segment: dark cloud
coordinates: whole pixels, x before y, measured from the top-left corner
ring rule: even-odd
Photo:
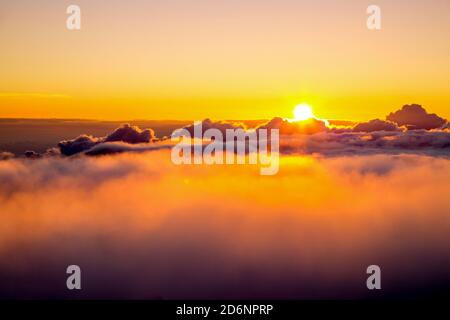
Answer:
[[[155,135],[153,130],[149,129],[142,130],[136,126],[131,126],[128,124],[123,125],[123,126],[118,128],[104,139],[104,142],[117,142],[119,141],[131,144],[144,143],[148,143],[155,140]]]
[[[312,134],[326,131],[327,127],[325,122],[314,118],[312,118],[302,121],[289,121],[280,117],[276,117],[268,122],[258,127],[258,129],[279,129],[279,133],[282,135],[305,134]]]
[[[26,151],[24,154],[26,158],[34,159],[41,158],[42,156],[41,154],[34,151]]]
[[[43,154],[46,156],[60,156],[61,154],[61,152],[59,148],[55,147],[47,149],[45,153]]]
[[[131,126],[128,124],[124,124],[124,125],[116,129],[110,134],[105,137],[98,138],[88,135],[82,135],[72,140],[61,141],[58,145],[62,155],[69,156],[92,149],[93,147],[103,143],[112,142],[122,142],[130,144],[147,143],[157,141],[153,130],[149,129],[143,130],[135,126]]]
[[[362,122],[357,124],[353,127],[352,131],[357,132],[365,132],[384,131],[401,131],[402,129],[398,127],[396,123],[389,121],[384,121],[379,119],[375,119],[367,122]]]
[[[62,154],[68,156],[69,156],[88,150],[94,146],[102,141],[101,139],[88,135],[82,135],[72,140],[61,141],[58,145]]]
[[[404,105],[401,110],[389,114],[386,118],[388,120],[396,123],[400,126],[405,126],[409,129],[425,129],[427,130],[439,128],[446,124],[446,120],[433,113],[434,114],[429,114],[421,105],[415,104],[409,105]]]

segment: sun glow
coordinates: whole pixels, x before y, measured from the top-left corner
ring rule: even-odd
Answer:
[[[314,117],[311,107],[307,104],[303,103],[301,104],[296,106],[293,112],[295,120],[300,121],[309,119]]]

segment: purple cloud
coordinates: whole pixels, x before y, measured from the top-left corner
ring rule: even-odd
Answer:
[[[440,128],[446,124],[446,119],[442,118],[435,114],[429,114],[421,105],[415,104],[409,105],[404,105],[401,110],[389,114],[386,118],[388,120],[396,123],[400,126],[405,126],[409,129],[424,129],[428,130],[433,129]]]
[[[390,121],[386,121],[378,119],[374,119],[367,122],[361,122],[354,126],[352,131],[357,132],[365,132],[384,131],[402,131],[402,129],[398,127],[396,123]]]

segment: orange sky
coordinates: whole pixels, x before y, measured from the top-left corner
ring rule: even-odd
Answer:
[[[3,44],[0,53],[0,117],[43,117],[121,119],[200,119],[205,117],[235,119],[267,118],[277,115],[290,117],[295,104],[306,102],[312,105],[315,113],[319,117],[357,120],[381,117],[405,104],[420,103],[429,111],[450,119],[450,4],[447,0],[375,1],[382,9],[382,31],[369,31],[366,27],[366,7],[374,1],[302,0],[241,0],[213,1],[201,0],[103,1],[95,0],[85,1],[18,0],[2,5],[0,20],[0,34]],[[67,5],[77,3],[82,11],[82,31],[68,31],[65,25]]]

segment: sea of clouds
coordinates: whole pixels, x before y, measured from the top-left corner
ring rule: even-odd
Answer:
[[[450,287],[450,170],[448,125],[433,116],[427,116],[423,126],[407,117],[409,125],[393,125],[391,120],[379,120],[342,128],[323,126],[318,119],[301,125],[276,118],[261,126],[280,129],[280,170],[275,176],[261,176],[257,165],[173,165],[170,155],[171,140],[155,137],[153,132],[126,125],[105,137],[97,138],[86,136],[60,142],[59,147],[44,154],[30,153],[24,158],[3,152],[0,164],[0,298],[148,298],[153,299],[226,298],[358,298],[435,296],[447,293]],[[373,292],[366,289],[366,267],[373,264],[380,265],[382,272],[382,291]],[[73,263],[82,268],[82,291],[69,291],[66,287],[66,267]],[[205,126],[225,129],[241,125],[204,120]],[[433,118],[439,127],[429,128]],[[397,112],[392,119],[405,115]],[[417,114],[419,107],[411,107]]]
[[[0,298],[149,298],[153,299],[192,298],[306,298],[403,297],[440,294],[450,286],[450,198],[450,161],[446,158],[421,155],[305,156],[282,156],[279,174],[269,177],[260,176],[256,166],[172,165],[168,149],[97,157],[17,159],[0,162]],[[366,289],[366,268],[373,263],[382,268],[382,291],[374,294]],[[65,268],[73,263],[82,268],[82,291],[67,291]]]

